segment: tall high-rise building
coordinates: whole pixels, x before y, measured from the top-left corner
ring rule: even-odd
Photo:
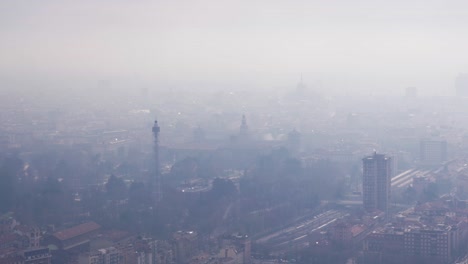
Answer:
[[[244,115],[242,115],[242,117],[239,133],[240,137],[244,137],[243,138],[247,137],[249,132],[248,131],[248,127],[246,119],[246,116]]]
[[[160,128],[158,124],[157,120],[156,120],[152,129],[152,131],[154,138],[154,166],[153,168],[154,170],[151,176],[150,182],[151,194],[153,201],[157,203],[157,202],[161,201],[162,197],[161,188],[161,176],[160,172],[159,149],[159,136]]]
[[[388,204],[390,199],[391,191],[392,160],[392,158],[385,155],[374,152],[374,154],[363,159],[363,205],[365,210],[369,212],[379,210],[386,213],[388,210]]]

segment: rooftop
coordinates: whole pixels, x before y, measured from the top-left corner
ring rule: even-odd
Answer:
[[[67,229],[54,233],[53,236],[60,240],[65,240],[78,236],[94,231],[100,228],[100,227],[101,226],[94,222],[86,222],[88,223],[81,224],[68,229]]]
[[[360,234],[364,231],[365,231],[365,227],[361,225],[355,225],[351,227],[351,232],[353,236],[354,237]]]

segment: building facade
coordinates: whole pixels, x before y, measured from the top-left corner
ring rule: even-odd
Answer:
[[[373,155],[365,157],[363,160],[363,204],[364,208],[367,212],[371,212],[379,210],[386,213],[388,210],[388,204],[390,199],[391,191],[392,160],[392,158],[382,154],[373,153]]]
[[[89,264],[119,264],[124,263],[123,261],[123,257],[121,251],[113,247],[108,247],[110,248],[100,249],[98,250],[94,253],[89,256]]]
[[[454,258],[456,248],[459,242],[459,238],[457,234],[456,228],[446,225],[440,225],[433,227],[418,227],[414,226],[401,229],[388,228],[375,231],[367,236],[364,242],[364,256],[362,263],[382,264],[386,263],[391,264],[421,263],[436,264],[450,263]]]

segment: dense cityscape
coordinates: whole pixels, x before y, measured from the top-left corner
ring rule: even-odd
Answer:
[[[92,105],[92,98],[73,96],[61,99],[61,104],[47,100],[49,93],[40,97],[10,92],[8,100],[3,101],[1,113],[1,145],[2,153],[1,180],[0,263],[336,263],[466,263],[468,240],[468,206],[467,127],[463,121],[468,114],[463,94],[468,92],[466,77],[459,76],[458,97],[419,97],[416,88],[402,89],[402,96],[392,98],[391,104],[383,97],[354,98],[350,101],[340,97],[323,97],[301,81],[283,94],[268,95],[261,100],[252,92],[239,90],[188,97],[192,102],[143,88],[130,96],[117,96],[106,104]]]
[[[306,264],[468,264],[468,34],[468,2],[460,0],[395,0],[391,1],[261,0],[0,0],[0,264],[266,264],[283,263]]]

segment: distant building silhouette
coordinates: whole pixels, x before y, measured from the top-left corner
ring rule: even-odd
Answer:
[[[296,91],[299,95],[304,94],[305,90],[306,90],[306,86],[304,82],[303,81],[303,77],[301,73],[301,75],[300,82],[297,84]]]
[[[239,135],[241,138],[245,138],[248,137],[249,132],[248,131],[248,127],[246,119],[246,116],[244,115],[242,115],[241,125],[240,126]]]
[[[423,165],[432,165],[434,166],[439,165],[447,160],[447,142],[444,140],[421,140],[420,145],[420,160]]]
[[[393,159],[383,154],[377,154],[375,151],[374,154],[363,159],[363,206],[366,211],[371,212],[378,210],[387,213],[388,209],[388,204],[390,199],[391,191],[392,160]]]
[[[468,96],[468,74],[464,73],[462,73],[457,76],[455,81],[456,95],[459,96]]]
[[[418,94],[418,91],[416,87],[407,87],[405,90],[405,96],[408,98],[416,98]]]

